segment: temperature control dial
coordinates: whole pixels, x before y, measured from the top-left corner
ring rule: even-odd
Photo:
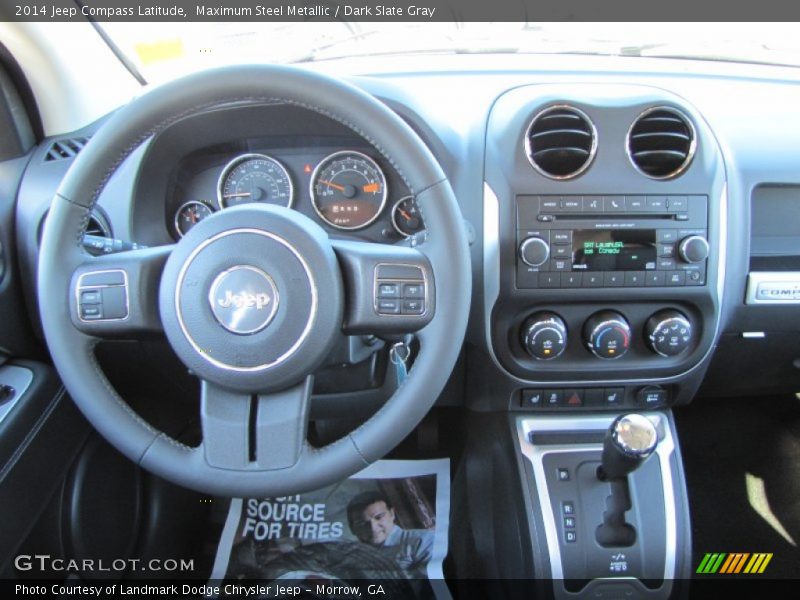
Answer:
[[[693,327],[688,318],[677,310],[662,310],[652,316],[647,322],[645,328],[645,337],[649,346],[655,353],[665,357],[671,357],[682,353],[688,349],[692,342],[693,336]]]
[[[532,357],[538,360],[547,360],[555,358],[562,354],[566,347],[567,339],[567,332],[565,323],[557,314],[549,312],[540,312],[533,315],[525,321],[521,330],[521,341],[523,346]]]
[[[597,357],[605,359],[616,359],[626,354],[630,346],[631,330],[629,324],[623,315],[609,310],[596,313],[587,320],[584,327],[584,339],[588,349]]]

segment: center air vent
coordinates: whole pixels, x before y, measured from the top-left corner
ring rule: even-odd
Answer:
[[[528,159],[537,171],[548,177],[556,179],[568,179],[578,176],[587,169],[594,157],[597,145],[597,138],[594,126],[586,114],[571,106],[560,105],[548,108],[536,114],[527,131],[525,142]]]
[[[696,140],[694,128],[690,120],[678,110],[667,107],[656,107],[646,111],[635,121],[630,130],[627,142],[630,159],[638,170],[649,177],[656,179],[666,179],[678,176],[688,167],[694,155]]]

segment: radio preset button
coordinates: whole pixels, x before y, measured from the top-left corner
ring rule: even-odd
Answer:
[[[648,287],[657,287],[666,285],[666,271],[650,271],[645,273],[645,285]]]
[[[604,272],[604,287],[622,287],[624,284],[624,274],[621,272]]]
[[[625,287],[640,287],[644,286],[645,282],[645,273],[641,271],[629,271],[625,273]]]
[[[576,288],[581,287],[582,279],[583,274],[578,272],[566,273],[567,272],[561,274],[561,287],[568,288]]]
[[[591,288],[602,287],[604,279],[603,273],[596,273],[584,272],[582,275],[582,288]]]
[[[560,287],[561,277],[561,273],[553,272],[539,273],[539,288],[556,288]]]

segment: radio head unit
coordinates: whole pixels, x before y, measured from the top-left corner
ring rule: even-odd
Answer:
[[[707,240],[707,197],[698,195],[666,196],[619,195],[603,196],[542,196],[520,195],[517,199],[517,288],[532,288],[703,286],[706,279],[706,266],[709,246]]]

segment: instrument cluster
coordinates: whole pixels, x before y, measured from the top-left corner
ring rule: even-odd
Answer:
[[[292,148],[238,153],[233,156],[216,157],[188,169],[190,174],[179,177],[170,226],[173,237],[182,237],[195,225],[215,212],[240,204],[257,202],[278,205],[300,211],[315,219],[332,232],[362,231],[368,237],[374,237],[379,241],[394,241],[411,236],[424,230],[424,224],[415,200],[395,174],[389,177],[372,153],[363,149],[345,148],[324,152]]]

